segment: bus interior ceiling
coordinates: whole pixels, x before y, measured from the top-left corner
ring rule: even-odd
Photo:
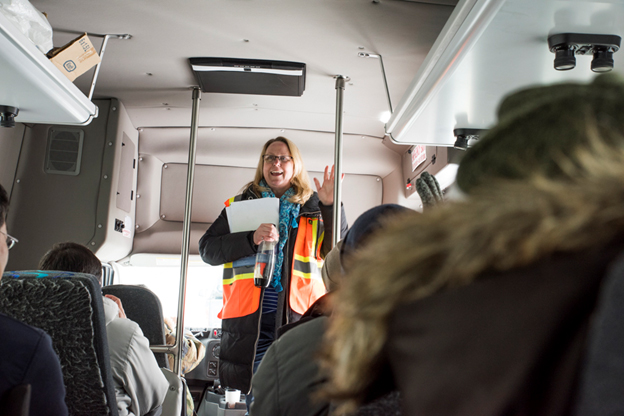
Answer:
[[[574,71],[555,71],[546,38],[551,34],[569,32],[621,35],[624,19],[624,7],[620,1],[443,0],[415,1],[384,0],[298,1],[286,0],[259,1],[191,0],[176,4],[159,0],[88,2],[31,0],[32,5],[46,13],[53,28],[56,47],[87,31],[98,50],[102,39],[94,34],[131,34],[131,39],[109,39],[93,96],[100,113],[88,126],[65,126],[18,123],[15,129],[0,129],[0,180],[12,195],[8,226],[26,243],[11,251],[9,269],[33,269],[44,251],[57,241],[71,240],[90,245],[103,261],[116,261],[137,253],[180,253],[193,87],[197,85],[187,58],[218,57],[291,61],[306,63],[305,92],[299,97],[204,93],[201,99],[190,253],[197,254],[197,239],[219,212],[225,199],[237,193],[252,177],[263,142],[282,134],[299,145],[310,176],[321,176],[324,166],[333,164],[336,97],[335,75],[349,76],[344,93],[343,201],[350,222],[370,206],[389,201],[417,208],[420,201],[407,184],[425,169],[435,174],[451,159],[455,128],[487,129],[495,120],[495,108],[503,95],[525,85],[591,78],[590,56],[579,56]],[[49,143],[64,134],[82,140],[79,171],[61,172],[49,165]],[[427,162],[413,170],[408,151],[416,144],[427,145]],[[75,80],[75,85],[88,95],[93,69]],[[387,95],[379,58],[361,58],[361,52],[382,56],[388,83]],[[615,71],[623,73],[622,54],[614,53]],[[389,116],[388,94],[395,111],[387,124],[381,119]]]
[[[187,58],[200,56],[293,61],[306,63],[305,92],[299,97],[204,93],[201,99],[190,254],[197,254],[197,240],[221,210],[224,200],[234,195],[252,178],[263,142],[280,134],[291,139],[299,146],[311,176],[321,177],[324,167],[333,164],[336,96],[335,75],[349,76],[344,97],[344,198],[347,217],[353,220],[367,208],[386,201],[397,202],[402,198],[402,155],[410,146],[396,146],[384,137],[384,123],[379,119],[390,110],[379,60],[358,57],[359,52],[382,54],[392,100],[399,100],[452,12],[455,1],[408,2],[402,1],[373,2],[356,0],[308,2],[278,1],[263,2],[191,1],[175,4],[162,1],[112,2],[34,1],[30,3],[46,14],[54,30],[54,46],[61,46],[83,32],[94,34],[131,34],[131,40],[109,39],[93,96],[100,115],[87,126],[18,125],[17,130],[2,129],[2,143],[2,182],[12,194],[12,211],[7,225],[27,243],[11,252],[9,269],[33,269],[41,256],[54,242],[72,240],[89,245],[103,261],[117,261],[132,253],[180,253],[193,86],[197,85]],[[83,135],[79,174],[59,174],[43,168],[52,135]],[[75,84],[87,95],[93,70],[75,80]],[[101,38],[89,37],[99,51]]]

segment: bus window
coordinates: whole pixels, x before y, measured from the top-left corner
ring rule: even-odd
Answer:
[[[180,255],[144,254],[136,254],[114,264],[115,274],[115,284],[138,285],[143,285],[153,291],[161,300],[164,317],[173,317],[177,316],[180,270]],[[217,316],[222,306],[222,266],[211,266],[203,262],[197,254],[189,256],[187,280],[185,315],[185,328],[221,328],[221,321]]]

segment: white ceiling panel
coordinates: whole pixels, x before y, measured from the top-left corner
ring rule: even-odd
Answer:
[[[364,51],[383,55],[392,100],[398,102],[452,11],[454,1],[424,2],[353,0],[190,0],[175,2],[160,0],[55,1],[31,0],[34,6],[46,13],[55,31],[54,42],[56,46],[64,44],[80,32],[107,34],[132,34],[131,40],[111,39],[108,43],[94,97],[116,97],[123,102],[134,125],[138,127],[189,126],[191,116],[191,87],[196,84],[188,63],[190,57],[223,57],[299,61],[307,64],[306,90],[301,98],[242,95],[203,94],[200,121],[201,126],[264,127],[327,131],[334,131],[336,93],[334,76],[338,74],[351,77],[345,91],[344,128],[347,133],[383,136],[384,128],[380,117],[388,108],[385,89],[378,60],[358,58],[358,52]],[[76,84],[85,92],[90,81],[90,72],[77,79]],[[98,49],[101,41],[91,38]]]

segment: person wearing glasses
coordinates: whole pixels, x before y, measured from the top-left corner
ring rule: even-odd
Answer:
[[[333,213],[334,169],[326,166],[322,183],[315,178],[317,193],[313,190],[299,150],[293,142],[282,136],[265,142],[260,156],[254,180],[243,187],[242,193],[225,202],[226,207],[235,201],[274,197],[279,198],[279,224],[261,224],[256,230],[230,233],[227,215],[225,208],[199,241],[199,248],[202,259],[210,265],[224,265],[223,290],[223,307],[219,315],[222,320],[222,332],[219,373],[222,386],[240,390],[244,393],[250,392],[252,376],[265,353],[274,340],[277,329],[287,323],[297,321],[314,302],[326,292],[321,275],[322,258],[331,250]],[[267,288],[254,287],[253,270],[258,246],[264,241],[277,241],[275,267],[271,282]],[[345,233],[348,227],[342,206],[341,234]],[[252,399],[248,393],[247,399],[248,409]]]
[[[63,416],[69,414],[65,402],[65,388],[59,359],[53,348],[50,336],[40,329],[27,325],[0,312],[0,334],[11,335],[0,341],[0,405],[0,415],[11,414],[12,404],[12,398],[30,388],[29,415],[34,416],[50,415],[55,416]],[[0,184],[0,279],[6,267],[9,255],[9,250],[19,241],[7,233],[6,218],[9,205],[8,196],[4,188]]]

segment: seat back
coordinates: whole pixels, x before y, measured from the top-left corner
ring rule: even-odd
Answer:
[[[28,416],[29,414],[31,393],[31,384],[23,384],[16,386],[8,392],[5,395],[0,402],[0,415],[7,416]]]
[[[613,263],[605,279],[598,302],[597,310],[591,324],[587,346],[587,352],[582,372],[577,406],[575,412],[575,416],[589,416],[593,415],[612,416],[624,414],[624,318],[624,255],[621,256]]]
[[[165,415],[186,416],[186,386],[183,379],[168,369],[161,368],[161,370],[167,379],[170,385],[162,405],[162,414]]]
[[[121,301],[127,318],[137,323],[146,337],[149,341],[151,345],[163,345],[166,343],[165,339],[164,322],[162,308],[160,301],[156,294],[146,287],[130,285],[113,285],[103,287],[102,291],[105,295],[110,294],[118,297]],[[168,360],[164,353],[154,353],[159,367],[164,368],[169,368]]]
[[[87,274],[53,271],[21,271],[17,272],[5,272],[0,283],[0,311],[27,324],[43,329],[50,335],[55,350],[60,360],[66,391],[66,402],[70,415],[118,415],[108,348],[101,290],[95,277]]]

